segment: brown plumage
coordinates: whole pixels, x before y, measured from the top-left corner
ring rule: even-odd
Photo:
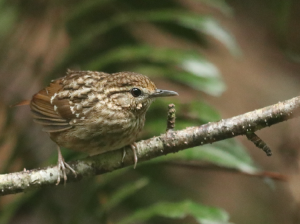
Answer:
[[[157,89],[155,85],[148,77],[132,72],[122,72],[111,74],[101,72],[89,71],[68,71],[66,76],[52,81],[49,86],[43,89],[33,96],[30,104],[33,115],[34,121],[42,125],[44,131],[49,133],[50,137],[58,146],[58,168],[62,170],[66,182],[65,166],[71,170],[76,176],[76,172],[63,160],[59,147],[65,147],[77,151],[85,152],[91,155],[99,154],[109,151],[119,149],[127,145],[131,145],[134,151],[134,142],[144,126],[146,112],[153,101],[156,97],[171,96],[178,95],[177,92]],[[61,181],[59,176],[57,184]],[[135,163],[138,162],[135,155]]]

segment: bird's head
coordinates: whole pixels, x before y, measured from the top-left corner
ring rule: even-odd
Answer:
[[[157,97],[175,96],[179,94],[174,91],[167,90],[157,89],[155,84],[147,77],[143,75],[131,72],[120,72],[118,73],[114,73],[109,76],[105,85],[105,91],[106,95],[110,100],[110,102],[116,106],[125,110],[129,110],[135,113],[145,113],[151,104]]]

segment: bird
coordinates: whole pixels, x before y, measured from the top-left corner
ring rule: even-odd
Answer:
[[[94,71],[81,71],[67,70],[65,76],[51,81],[49,85],[33,95],[31,101],[29,102],[34,122],[44,126],[42,130],[48,133],[50,137],[57,145],[58,157],[57,168],[62,174],[65,185],[67,180],[66,169],[68,169],[77,176],[76,172],[69,164],[65,162],[60,149],[62,147],[75,151],[88,153],[91,156],[122,148],[129,145],[132,149],[134,154],[134,168],[137,163],[136,146],[135,141],[142,130],[145,122],[145,115],[151,104],[158,97],[176,96],[179,94],[174,91],[158,89],[154,83],[147,76],[133,72],[126,72],[109,73]],[[59,174],[56,185],[60,183],[61,176]]]

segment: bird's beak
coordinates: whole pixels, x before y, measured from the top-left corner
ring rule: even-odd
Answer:
[[[154,93],[150,95],[152,96],[150,97],[164,97],[171,96],[175,96],[179,95],[178,93],[174,91],[166,90],[156,89]]]

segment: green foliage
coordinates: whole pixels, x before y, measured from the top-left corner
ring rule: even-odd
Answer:
[[[85,66],[83,66],[91,70],[105,70],[106,67],[120,66],[124,67],[124,70],[132,70],[139,72],[151,72],[160,77],[164,76],[169,79],[186,85],[195,89],[205,92],[209,94],[218,96],[225,90],[225,86],[216,67],[200,55],[194,51],[181,50],[177,49],[178,50],[167,48],[154,48],[147,45],[138,45],[134,46],[129,46],[119,47],[118,49],[112,50],[94,59]],[[137,64],[139,65],[133,65],[133,63]]]
[[[212,145],[206,145],[201,147],[197,147],[178,153],[178,158],[188,160],[201,160],[209,162],[218,165],[222,167],[233,168],[245,172],[252,174],[257,172],[258,169],[253,162],[250,156],[246,152],[242,146],[235,140],[230,139],[219,142]]]
[[[8,46],[7,45],[7,41],[9,40],[9,36],[15,27],[15,25],[17,21],[17,9],[11,6],[6,4],[5,0],[0,0],[0,46],[2,54],[1,56],[0,54],[0,63],[6,60],[6,55],[9,50]]]
[[[224,14],[230,16],[232,14],[232,10],[230,6],[224,1],[226,0],[194,0],[197,1],[202,2],[212,7],[217,9]]]
[[[168,48],[164,50],[154,46],[140,45],[143,41],[135,34],[135,30],[137,30],[145,24],[150,24],[173,38],[177,38],[190,44],[199,44],[203,46],[207,45],[207,39],[201,34],[205,34],[218,40],[234,54],[238,53],[238,48],[232,36],[218,24],[216,20],[209,16],[205,16],[192,13],[171,1],[162,1],[166,4],[159,3],[155,4],[150,1],[143,1],[142,5],[133,0],[125,2],[117,1],[99,1],[85,2],[77,5],[72,8],[68,17],[67,27],[72,38],[70,47],[57,69],[63,69],[71,65],[77,64],[84,68],[91,69],[98,69],[108,71],[115,71],[117,66],[121,70],[143,65],[148,66],[162,67],[164,69],[162,74],[174,74],[175,68],[180,64],[184,65],[189,54],[186,50],[182,50],[175,54],[175,49]],[[188,59],[194,59],[192,63],[197,63],[198,59],[200,64],[204,59],[199,52],[193,52],[193,57]],[[118,10],[111,5],[118,2]]]
[[[16,21],[16,10],[12,7],[6,5],[4,1],[5,0],[1,0],[0,3],[1,12],[0,15],[0,40],[4,41],[3,40],[3,38],[7,36],[13,27]]]
[[[146,178],[142,178],[132,183],[130,183],[123,186],[122,187],[120,190],[114,192],[114,193],[112,196],[106,203],[103,207],[102,209],[105,210],[111,210],[123,201],[124,201],[124,199],[134,194],[139,190],[145,186],[149,183],[149,180]]]
[[[208,61],[201,52],[217,41],[227,48],[232,55],[239,55],[239,49],[233,36],[212,16],[195,13],[190,9],[173,0],[154,1],[150,0],[139,1],[135,0],[124,1],[118,0],[65,1],[61,3],[57,1],[48,4],[43,2],[31,0],[21,2],[17,5],[10,4],[1,10],[0,19],[0,40],[7,37],[16,23],[18,17],[26,16],[26,10],[19,10],[24,6],[31,14],[37,6],[46,11],[49,6],[64,12],[64,29],[68,36],[70,44],[63,55],[57,56],[57,64],[51,70],[50,78],[56,78],[68,68],[72,67],[89,70],[99,70],[107,72],[116,72],[124,70],[139,72],[152,77],[158,81],[165,80],[169,81],[184,93],[192,90],[195,96],[193,100],[187,97],[181,101],[175,98],[159,100],[152,105],[147,115],[147,121],[143,138],[149,137],[163,133],[166,127],[166,112],[167,104],[175,101],[177,113],[176,129],[180,129],[219,120],[220,116],[217,111],[201,99],[201,94],[205,93],[214,96],[220,96],[226,88],[220,73],[215,65]],[[66,189],[44,189],[34,192],[28,196],[17,199],[1,211],[5,213],[0,219],[1,223],[9,223],[15,213],[21,213],[25,210],[39,210],[53,219],[53,223],[108,223],[112,219],[119,223],[154,223],[150,220],[163,218],[169,219],[164,223],[173,223],[173,219],[182,219],[186,217],[192,217],[198,223],[209,223],[224,224],[229,223],[227,213],[222,210],[204,205],[197,202],[186,200],[188,194],[187,189],[174,187],[169,175],[163,165],[165,161],[171,160],[190,161],[206,161],[221,167],[232,168],[245,172],[254,173],[257,169],[249,156],[241,145],[234,140],[229,140],[207,146],[197,147],[173,155],[169,155],[147,163],[139,164],[135,172],[130,168],[103,175],[99,179],[85,180],[75,186]],[[203,2],[217,9],[226,16],[231,15],[231,9],[223,0],[195,0],[195,4]],[[162,46],[159,38],[155,39],[156,45],[142,36],[151,36],[153,30],[170,40],[170,45]],[[68,189],[71,193],[63,197],[59,194],[67,194]],[[178,198],[177,202],[172,202],[174,197]],[[1,0],[0,6],[3,6],[5,1]],[[40,14],[36,13],[36,20]],[[180,41],[180,46],[175,44]],[[114,214],[120,214],[117,218]]]
[[[182,219],[188,216],[192,216],[198,223],[203,224],[229,224],[228,220],[229,218],[227,213],[220,209],[215,208],[202,205],[188,200],[183,201],[175,203],[167,202],[160,202],[153,205],[147,208],[139,209],[132,215],[124,219],[117,224],[123,224],[138,223],[147,221],[156,216],[160,216],[172,219]]]

